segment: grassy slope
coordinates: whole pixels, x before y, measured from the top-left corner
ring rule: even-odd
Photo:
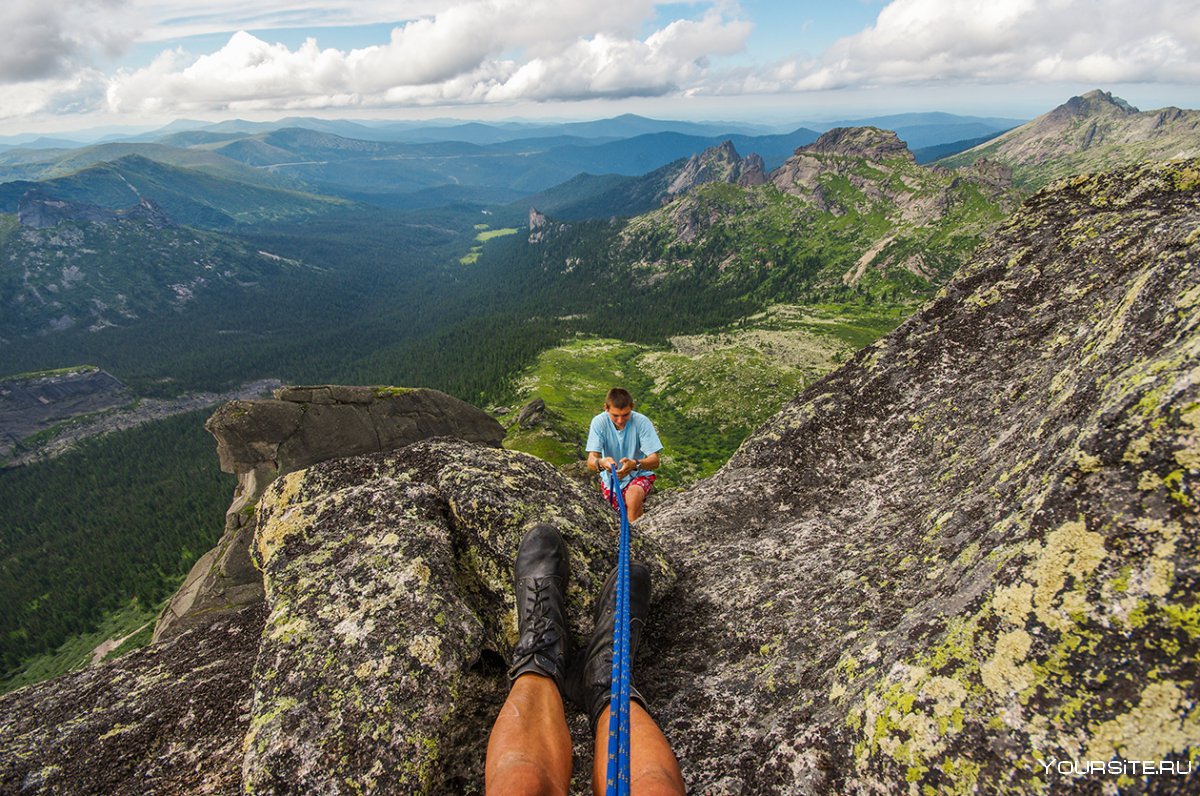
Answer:
[[[552,414],[546,425],[522,430],[516,423],[519,405],[500,419],[510,429],[504,446],[536,455],[560,466],[579,460],[589,421],[601,408],[606,390],[618,383],[632,390],[638,408],[655,422],[665,447],[660,487],[679,487],[706,476],[721,466],[748,434],[777,411],[800,390],[835,368],[854,351],[888,332],[905,318],[910,308],[886,308],[845,305],[804,306],[779,305],[714,333],[672,338],[670,347],[653,347],[609,339],[581,338],[544,352],[522,378],[517,389],[521,403],[541,397]]]

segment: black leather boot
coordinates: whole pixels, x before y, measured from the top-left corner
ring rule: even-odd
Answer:
[[[519,636],[508,674],[511,682],[523,673],[532,672],[553,678],[563,692],[570,636],[565,619],[565,597],[568,575],[568,558],[566,545],[556,528],[548,524],[540,524],[527,532],[519,547],[514,568],[515,589]]]
[[[598,719],[610,702],[612,679],[612,666],[616,609],[616,591],[617,571],[615,567],[606,580],[595,608],[595,625],[588,645],[573,661],[568,685],[571,699],[589,715],[590,725],[595,733]],[[649,612],[651,592],[651,577],[649,569],[638,563],[631,563],[629,583],[630,615],[630,661],[632,665]],[[646,708],[646,701],[633,685],[631,669],[630,676],[630,698]]]

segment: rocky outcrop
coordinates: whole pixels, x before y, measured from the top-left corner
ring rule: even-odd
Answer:
[[[160,228],[174,226],[174,222],[161,207],[148,198],[141,198],[138,203],[127,209],[115,210],[93,204],[57,199],[32,189],[22,196],[18,204],[18,221],[21,226],[38,229],[55,227],[64,222],[80,222],[106,225],[127,221]]]
[[[915,163],[915,157],[894,131],[868,127],[834,128],[821,135],[816,141],[797,150],[797,152],[808,152],[818,154],[829,154],[864,158],[877,163],[897,157]]]
[[[836,195],[830,193],[827,183],[829,177],[837,176],[848,180],[857,190],[865,192],[870,201],[882,201],[898,197],[901,192],[889,189],[886,178],[894,172],[907,170],[906,165],[915,164],[914,156],[894,132],[871,127],[836,128],[825,133],[813,143],[797,149],[796,153],[770,175],[771,183],[786,193],[811,198],[823,212],[843,212]]]
[[[1200,161],[1070,181],[1033,198],[922,312],[807,391],[752,437],[717,476],[656,510],[643,531],[665,541],[680,574],[662,643],[679,671],[667,676],[666,734],[676,742],[693,790],[705,793],[1097,793],[1192,792],[1197,776],[1070,774],[1090,761],[1188,761],[1200,744],[1197,714],[1200,636],[1194,625],[1200,554],[1194,480],[1200,472],[1200,290]]]
[[[1015,206],[1010,169],[984,160],[978,166],[953,172],[939,166],[927,167],[917,165],[911,152],[894,132],[866,127],[833,129],[800,150],[769,175],[774,186],[829,215],[886,216],[888,232],[864,245],[856,261],[840,277],[845,285],[856,285],[870,272],[886,274],[901,268],[924,282],[937,284],[973,247],[941,252],[932,241],[945,237],[940,228],[952,236],[983,235],[1002,219],[1001,209]],[[979,212],[978,207],[994,205],[996,213]]]
[[[27,437],[71,418],[100,412],[129,404],[135,397],[122,382],[104,370],[90,365],[72,369],[12,377],[0,380],[0,457],[6,457]]]
[[[531,457],[450,441],[432,441],[390,454],[329,462],[279,480],[262,499],[254,542],[255,562],[264,571],[269,611],[255,674],[256,689],[246,747],[244,786],[252,792],[290,790],[305,792],[464,793],[479,790],[488,731],[506,691],[502,665],[516,640],[511,573],[517,546],[525,528],[549,520],[562,531],[570,552],[569,614],[577,640],[584,639],[592,603],[615,559],[614,515],[595,491],[565,479],[551,465]],[[672,577],[658,546],[642,538],[635,554],[651,563],[658,589],[669,592]],[[588,733],[576,717],[580,754],[587,753]]]
[[[535,398],[520,409],[517,420],[518,426],[523,429],[532,429],[544,421],[546,415],[547,409],[545,402],[542,398]]]
[[[744,158],[737,153],[731,141],[726,141],[716,147],[712,147],[690,158],[667,188],[666,200],[686,192],[698,185],[714,182],[722,182],[746,186],[760,185],[766,182],[765,167],[761,157],[753,153]]]
[[[534,208],[530,208],[528,226],[529,233],[528,238],[528,244],[538,244],[549,236],[568,230],[570,225],[555,222]]]
[[[261,575],[252,564],[249,554],[255,503],[272,480],[321,461],[342,456],[392,450],[429,437],[450,436],[497,447],[504,436],[504,428],[485,413],[457,399],[434,390],[385,387],[316,386],[279,388],[273,400],[232,401],[219,409],[205,425],[215,438],[222,470],[239,476],[234,499],[226,515],[225,533],[216,547],[200,558],[161,615],[153,635],[156,641],[174,635],[223,611],[261,601],[263,593]]]
[[[215,621],[160,644],[0,697],[0,792],[7,794],[63,793],[98,796],[110,794],[240,794],[243,739],[249,727],[249,713],[253,692],[253,670],[263,623],[262,603],[223,615]]]
[[[1138,109],[1122,99],[1102,90],[1094,90],[1080,96],[1075,96],[1046,114],[1043,119],[1051,123],[1063,123],[1073,120],[1105,115],[1118,117],[1135,115],[1139,113]]]
[[[976,793],[1191,793],[1200,781],[1190,762],[1200,745],[1200,605],[1200,537],[1194,485],[1200,462],[1200,161],[1068,181],[1031,199],[936,298],[898,329],[810,388],[752,436],[719,474],[684,493],[666,497],[634,529],[640,555],[653,561],[658,585],[635,676],[679,758],[691,792],[709,794]],[[213,706],[193,701],[196,716],[223,711],[227,737],[165,722],[150,748],[121,747],[120,765],[102,766],[103,753],[58,743],[83,732],[102,750],[157,717],[183,715],[178,703],[211,671],[198,650],[192,676],[154,714],[93,711],[94,696],[77,674],[0,697],[0,789],[50,793],[70,789],[60,753],[74,750],[73,771],[95,756],[94,792],[177,792],[176,780],[154,775],[164,747],[226,773],[230,737],[244,748],[238,787],[250,792],[480,792],[487,732],[505,692],[502,662],[514,635],[508,568],[523,528],[543,520],[562,527],[572,553],[569,613],[577,636],[587,632],[587,606],[614,552],[612,516],[596,495],[529,456],[436,439],[389,453],[329,461],[274,481],[255,512],[254,556],[266,582],[267,606],[247,714],[237,692]],[[207,636],[200,630],[104,666],[111,700],[147,682],[155,651]],[[586,792],[589,738],[573,710],[577,792]]]

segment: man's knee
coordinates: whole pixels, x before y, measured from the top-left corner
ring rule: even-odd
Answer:
[[[533,795],[565,793],[560,784],[555,781],[543,764],[520,756],[513,756],[500,761],[487,779],[486,792],[490,794],[526,794]]]

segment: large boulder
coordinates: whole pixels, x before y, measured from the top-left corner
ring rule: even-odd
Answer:
[[[538,458],[442,437],[390,452],[328,461],[276,479],[259,501],[253,532],[253,557],[266,587],[266,617],[261,603],[217,614],[215,618],[113,663],[0,696],[0,792],[141,793],[479,793],[489,728],[507,693],[506,664],[517,636],[511,571],[521,537],[532,525],[551,521],[566,538],[570,554],[569,614],[576,647],[586,644],[595,598],[616,560],[616,516],[595,490],[578,485]],[[670,592],[674,576],[659,545],[643,536],[634,545],[635,557],[651,566],[656,596]],[[580,771],[590,756],[590,738],[583,713],[571,711]]]
[[[215,437],[222,471],[239,475],[233,501],[227,512],[225,531],[218,545],[199,559],[160,616],[153,638],[157,641],[211,618],[213,614],[261,601],[263,596],[262,577],[249,558],[255,503],[269,484],[278,477],[327,459],[395,449],[429,437],[449,436],[498,447],[505,434],[503,427],[481,410],[439,391],[427,389],[325,385],[305,387],[283,387],[273,392],[274,400],[236,400],[221,406],[205,425]]]

